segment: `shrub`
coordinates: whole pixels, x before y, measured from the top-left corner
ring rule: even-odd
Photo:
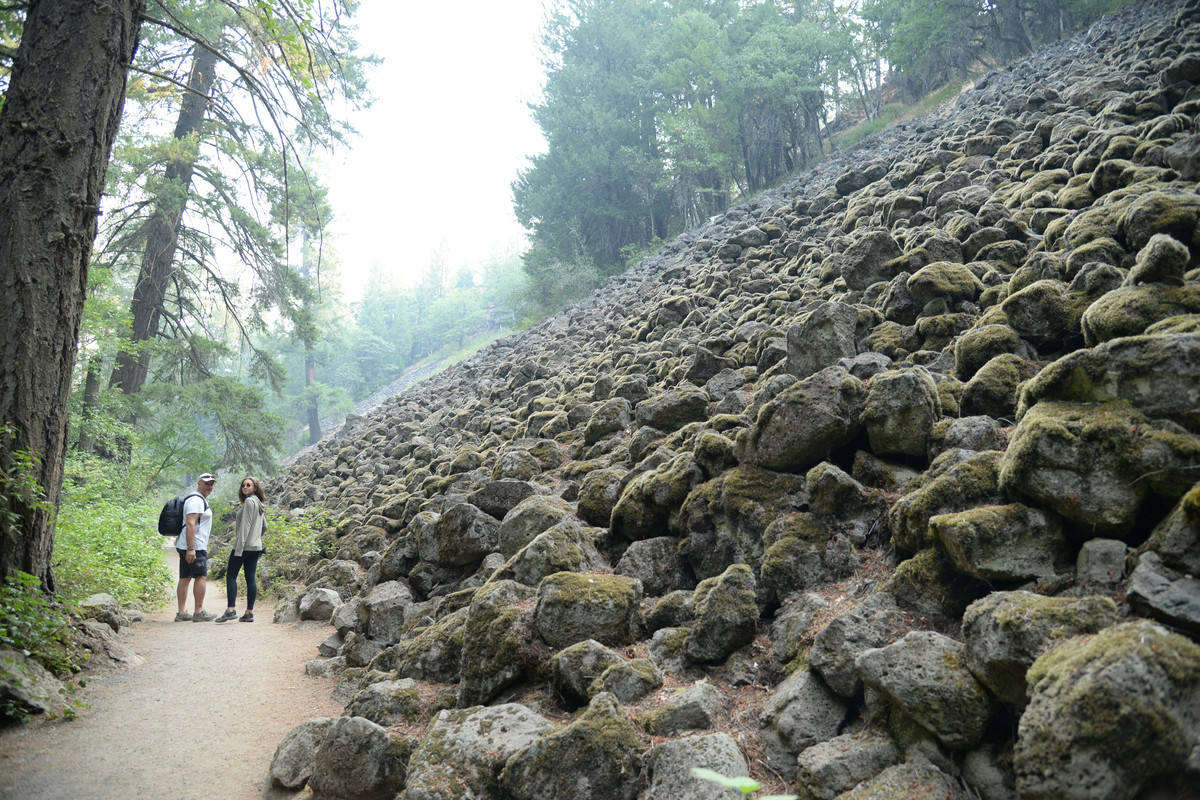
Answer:
[[[105,592],[112,595],[123,605],[136,603],[157,608],[171,596],[172,573],[164,554],[164,538],[157,533],[157,518],[162,504],[158,497],[149,497],[118,471],[93,459],[73,458],[69,461],[61,499],[55,540],[53,565],[58,593],[66,602],[77,602],[94,593]]]

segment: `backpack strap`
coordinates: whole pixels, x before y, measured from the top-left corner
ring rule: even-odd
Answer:
[[[204,505],[204,510],[208,510],[209,506],[206,499],[203,495],[198,492],[193,492],[185,496],[184,500],[186,504],[186,500],[193,496],[196,496],[201,498]]]

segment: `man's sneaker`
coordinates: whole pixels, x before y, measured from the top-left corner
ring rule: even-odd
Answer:
[[[194,613],[192,617],[192,622],[206,622],[215,620],[217,616],[209,612],[202,610]]]
[[[236,611],[227,609],[223,614],[215,619],[215,622],[219,623],[223,623],[237,618]]]
[[[252,611],[247,611],[240,619],[241,622],[254,622],[254,616]]]
[[[185,612],[177,612],[174,618],[174,622],[184,622],[192,620],[192,614]]]

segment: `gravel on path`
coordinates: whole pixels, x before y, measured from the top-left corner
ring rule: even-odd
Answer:
[[[36,720],[26,725],[0,729],[0,800],[280,800],[304,795],[270,787],[268,769],[277,745],[291,728],[306,719],[341,715],[342,706],[331,699],[334,682],[305,675],[304,662],[318,656],[317,647],[331,631],[327,623],[272,624],[272,609],[260,602],[254,623],[173,623],[174,609],[153,615],[120,635],[122,642],[147,660],[141,666],[84,673],[89,683],[79,696],[88,706],[73,720]]]

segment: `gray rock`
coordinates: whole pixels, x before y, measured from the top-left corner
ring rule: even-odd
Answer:
[[[1155,552],[1149,551],[1140,556],[1129,582],[1128,599],[1131,606],[1140,613],[1187,632],[1200,633],[1200,581],[1190,575],[1176,572],[1166,567]]]
[[[1200,646],[1147,620],[1136,620],[1111,627],[1093,636],[1068,642],[1040,657],[1029,670],[1030,702],[1020,720],[1014,758],[1017,794],[1024,800],[1090,800],[1097,797],[1134,798],[1142,786],[1160,776],[1180,774],[1200,740]]]
[[[592,698],[602,693],[611,693],[620,703],[635,703],[663,686],[664,678],[663,673],[651,659],[638,658],[612,665],[592,681],[588,689],[588,699]]]
[[[1015,503],[1004,505],[982,507],[930,517],[929,527],[933,537],[948,555],[959,572],[982,580],[1017,581],[1049,578],[1068,564],[1068,544],[1064,536],[1060,519],[1053,513]]]
[[[521,617],[518,606],[535,595],[534,589],[516,582],[503,580],[487,584],[476,591],[470,605],[463,631],[461,663],[458,694],[460,707],[489,703],[503,689],[517,681],[525,674],[525,668],[520,659],[515,657],[524,643],[519,638],[518,621]]]
[[[685,644],[685,653],[691,660],[702,663],[721,662],[733,652],[754,639],[758,615],[755,580],[747,564],[735,564],[727,569],[722,575],[702,581],[695,591],[693,599],[695,619]]]
[[[478,707],[441,711],[431,722],[413,753],[406,782],[405,800],[445,800],[448,786],[461,786],[464,792],[480,798],[495,797],[498,789],[498,777],[506,761],[518,751],[556,729],[553,723],[518,704],[504,704],[485,708]]]
[[[963,643],[930,631],[913,631],[895,643],[882,648],[867,651],[856,657],[856,668],[865,684],[882,693],[951,750],[967,750],[979,743],[993,711],[993,699],[966,667]]]
[[[873,453],[878,456],[900,455],[922,457],[926,456],[931,428],[942,415],[942,408],[936,385],[928,370],[920,366],[907,369],[884,372],[872,378],[869,385],[863,418]]]
[[[35,660],[15,650],[3,649],[0,653],[0,698],[5,708],[5,715],[20,719],[23,715],[43,714],[60,714],[66,707],[66,687]]]
[[[315,588],[306,592],[300,600],[299,607],[299,615],[301,620],[307,620],[326,621],[331,619],[334,611],[341,603],[341,597],[335,590],[326,588]]]
[[[637,423],[642,426],[647,426],[667,432],[674,432],[689,422],[703,421],[706,417],[709,400],[705,391],[691,383],[684,382],[674,389],[650,397],[636,405],[635,412]]]
[[[559,692],[580,701],[591,700],[590,688],[593,681],[611,667],[624,663],[624,658],[613,650],[594,640],[589,639],[568,646],[558,651],[550,660],[552,671],[552,683]]]
[[[338,636],[343,636],[351,632],[365,632],[367,620],[367,610],[364,598],[356,596],[335,608],[331,618],[331,622]]]
[[[488,481],[468,496],[467,502],[494,517],[501,520],[519,503],[537,492],[536,486],[526,481],[510,480]]]
[[[645,595],[649,597],[660,597],[668,592],[693,586],[694,582],[687,562],[679,551],[680,540],[673,537],[658,537],[634,542],[627,548],[614,570],[615,574],[639,580],[642,584]]]
[[[855,665],[855,659],[862,653],[894,642],[904,629],[905,619],[892,598],[883,594],[873,594],[855,609],[834,618],[816,635],[808,655],[808,666],[820,675],[833,690],[844,697],[853,698],[862,691],[863,684]]]
[[[1111,587],[1121,582],[1124,578],[1125,565],[1130,549],[1125,543],[1110,539],[1092,539],[1082,544],[1076,560],[1075,573],[1076,583],[1084,588],[1096,585]]]
[[[570,503],[558,497],[542,495],[534,495],[521,501],[505,515],[498,531],[498,550],[507,557],[513,556],[541,533],[564,521],[573,517],[574,509]]]
[[[805,749],[799,754],[796,781],[804,797],[814,800],[832,800],[862,782],[874,778],[886,769],[900,763],[900,755],[889,736],[878,734],[845,734]]]
[[[866,391],[863,384],[840,367],[834,365],[786,389],[762,408],[747,435],[739,439],[739,459],[745,464],[783,472],[801,472],[827,457],[832,451],[849,443],[862,428],[862,415],[865,407]]]
[[[414,724],[420,718],[422,711],[419,684],[411,679],[381,681],[368,684],[354,694],[346,705],[345,715],[365,718],[377,724],[385,727],[399,723]]]
[[[660,744],[651,751],[647,759],[650,786],[642,800],[677,800],[682,797],[691,800],[727,800],[739,796],[737,792],[696,776],[692,772],[693,768],[709,769],[728,777],[745,776],[749,771],[749,764],[733,738],[723,732],[682,738]]]
[[[660,706],[651,710],[639,720],[639,724],[651,735],[674,737],[688,730],[704,730],[712,727],[722,705],[722,694],[717,688],[704,681],[698,681],[689,686],[674,692],[665,698]]]
[[[837,736],[847,715],[847,705],[813,672],[803,669],[793,674],[777,687],[767,700],[760,718],[760,723],[768,764],[788,781],[794,779],[796,772],[796,756],[807,748]]]
[[[620,706],[611,695],[602,693],[593,700],[586,711],[563,729],[543,736],[510,757],[500,775],[500,787],[516,800],[561,800],[566,797],[602,797],[614,800],[633,800],[637,795],[642,768],[640,746],[636,730],[621,712]]]
[[[272,784],[293,791],[297,791],[305,787],[312,772],[316,752],[334,721],[334,718],[316,718],[296,725],[284,737],[275,750],[269,769]]]
[[[404,787],[407,763],[415,742],[389,732],[381,726],[360,717],[340,717],[329,725],[313,756],[312,773],[307,780],[315,798],[389,798]]]
[[[844,358],[853,358],[856,354],[855,335],[858,315],[857,308],[841,303],[832,302],[821,304],[804,316],[800,322],[787,329],[787,355],[786,372],[802,380],[821,370],[834,365]]]
[[[935,797],[946,800],[966,800],[966,796],[954,780],[936,767],[926,763],[904,763],[887,768],[877,776],[840,796],[839,800],[916,800]]]
[[[1002,701],[1022,708],[1028,700],[1025,676],[1029,668],[1040,655],[1072,637],[1094,634],[1116,623],[1118,609],[1110,598],[1096,596],[1076,599],[1047,597],[1023,591],[995,592],[969,606],[963,618],[966,664],[973,674]]]
[[[616,397],[605,402],[596,411],[586,425],[584,433],[584,443],[591,445],[612,434],[626,430],[631,426],[633,420],[632,407],[630,400],[623,397]]]
[[[589,572],[609,568],[609,563],[596,548],[597,529],[584,526],[573,520],[566,520],[537,535],[490,577],[494,580],[510,579],[531,586],[537,586],[542,579],[557,572]]]
[[[422,535],[419,544],[419,552],[422,560],[434,565],[461,566],[479,563],[486,555],[499,550],[499,539],[500,521],[469,503],[463,502],[452,506],[443,513],[437,522],[432,536]]]
[[[413,601],[412,593],[406,585],[396,581],[389,581],[377,585],[366,598],[361,601],[366,620],[366,632],[369,637],[386,645],[395,643],[401,639],[404,632],[407,608]],[[353,604],[353,600],[345,605]]]
[[[558,573],[545,578],[538,589],[538,599],[534,617],[534,626],[539,636],[552,647],[561,648],[590,638],[610,646],[623,646],[636,640],[640,630],[641,620],[639,605],[643,595],[640,583],[625,577],[598,574]]]

